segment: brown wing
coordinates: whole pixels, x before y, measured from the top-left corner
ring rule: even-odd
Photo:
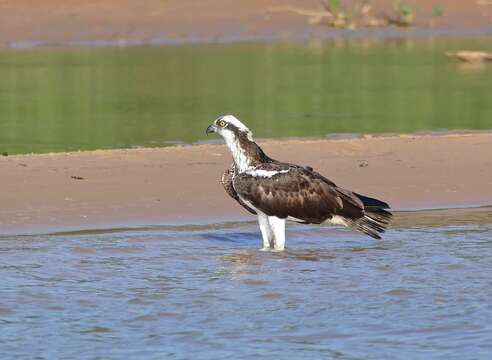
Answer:
[[[228,195],[234,199],[242,206],[248,211],[253,214],[256,215],[256,211],[252,209],[241,200],[233,186],[232,181],[235,171],[234,166],[231,166],[231,167],[225,170],[222,176],[221,181],[222,184],[224,188]]]
[[[334,186],[310,170],[300,167],[290,167],[288,172],[276,174],[270,177],[255,176],[245,173],[236,175],[232,184],[238,195],[256,208],[268,215],[283,218],[291,217],[307,223],[321,223],[337,213],[343,206],[342,199]]]
[[[340,215],[345,217],[354,218],[361,218],[364,214],[364,205],[360,198],[357,195],[350,191],[339,187],[335,185],[335,183],[315,171],[311,168],[308,169],[316,176],[320,178],[333,187],[342,201],[342,208],[336,211],[336,215]]]
[[[355,193],[351,191],[338,187],[328,179],[310,169],[315,174],[334,186],[342,201],[343,205],[341,209],[337,209],[336,215],[342,216],[347,226],[366,234],[376,239],[381,239],[381,234],[385,231],[391,220],[392,213],[384,209],[389,209],[389,205],[383,201],[379,200]]]

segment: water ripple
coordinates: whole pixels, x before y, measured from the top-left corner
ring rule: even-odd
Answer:
[[[0,311],[2,359],[26,358],[185,359],[191,357],[195,359],[297,359],[301,358],[346,359],[487,359],[492,351],[492,302],[491,279],[492,237],[491,208],[454,212],[397,214],[395,224],[383,241],[376,241],[342,229],[323,227],[289,226],[287,252],[259,252],[260,241],[256,224],[249,223],[180,227],[136,228],[0,238],[0,251],[3,255],[0,264]],[[468,218],[482,219],[471,225]]]

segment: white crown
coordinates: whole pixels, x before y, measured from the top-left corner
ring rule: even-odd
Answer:
[[[226,116],[222,116],[218,119],[221,119],[233,125],[239,129],[239,130],[247,133],[247,136],[249,140],[253,141],[252,134],[251,130],[239,120],[239,119],[232,115],[224,115]]]

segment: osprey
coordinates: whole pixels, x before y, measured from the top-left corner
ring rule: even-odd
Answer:
[[[277,161],[267,156],[253,140],[252,133],[240,120],[229,114],[215,120],[206,130],[206,134],[217,133],[223,137],[232,155],[233,163],[222,175],[222,183],[226,192],[248,211],[257,216],[263,240],[263,250],[283,250],[285,246],[285,221],[290,220],[305,224],[316,224],[329,223],[341,225],[357,230],[379,240],[380,234],[384,232],[390,221],[392,214],[388,211],[389,207],[387,203],[341,188],[334,183],[311,168]]]

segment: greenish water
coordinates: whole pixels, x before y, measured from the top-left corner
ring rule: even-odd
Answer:
[[[465,66],[444,56],[445,51],[463,49],[491,49],[490,39],[470,40],[320,41],[304,43],[243,43],[239,44],[95,49],[51,49],[7,50],[0,52],[0,151],[11,153],[43,152],[140,146],[163,146],[179,142],[192,143],[206,139],[203,130],[218,114],[235,113],[250,126],[257,137],[322,136],[333,133],[370,133],[454,129],[492,129],[492,66]]]

